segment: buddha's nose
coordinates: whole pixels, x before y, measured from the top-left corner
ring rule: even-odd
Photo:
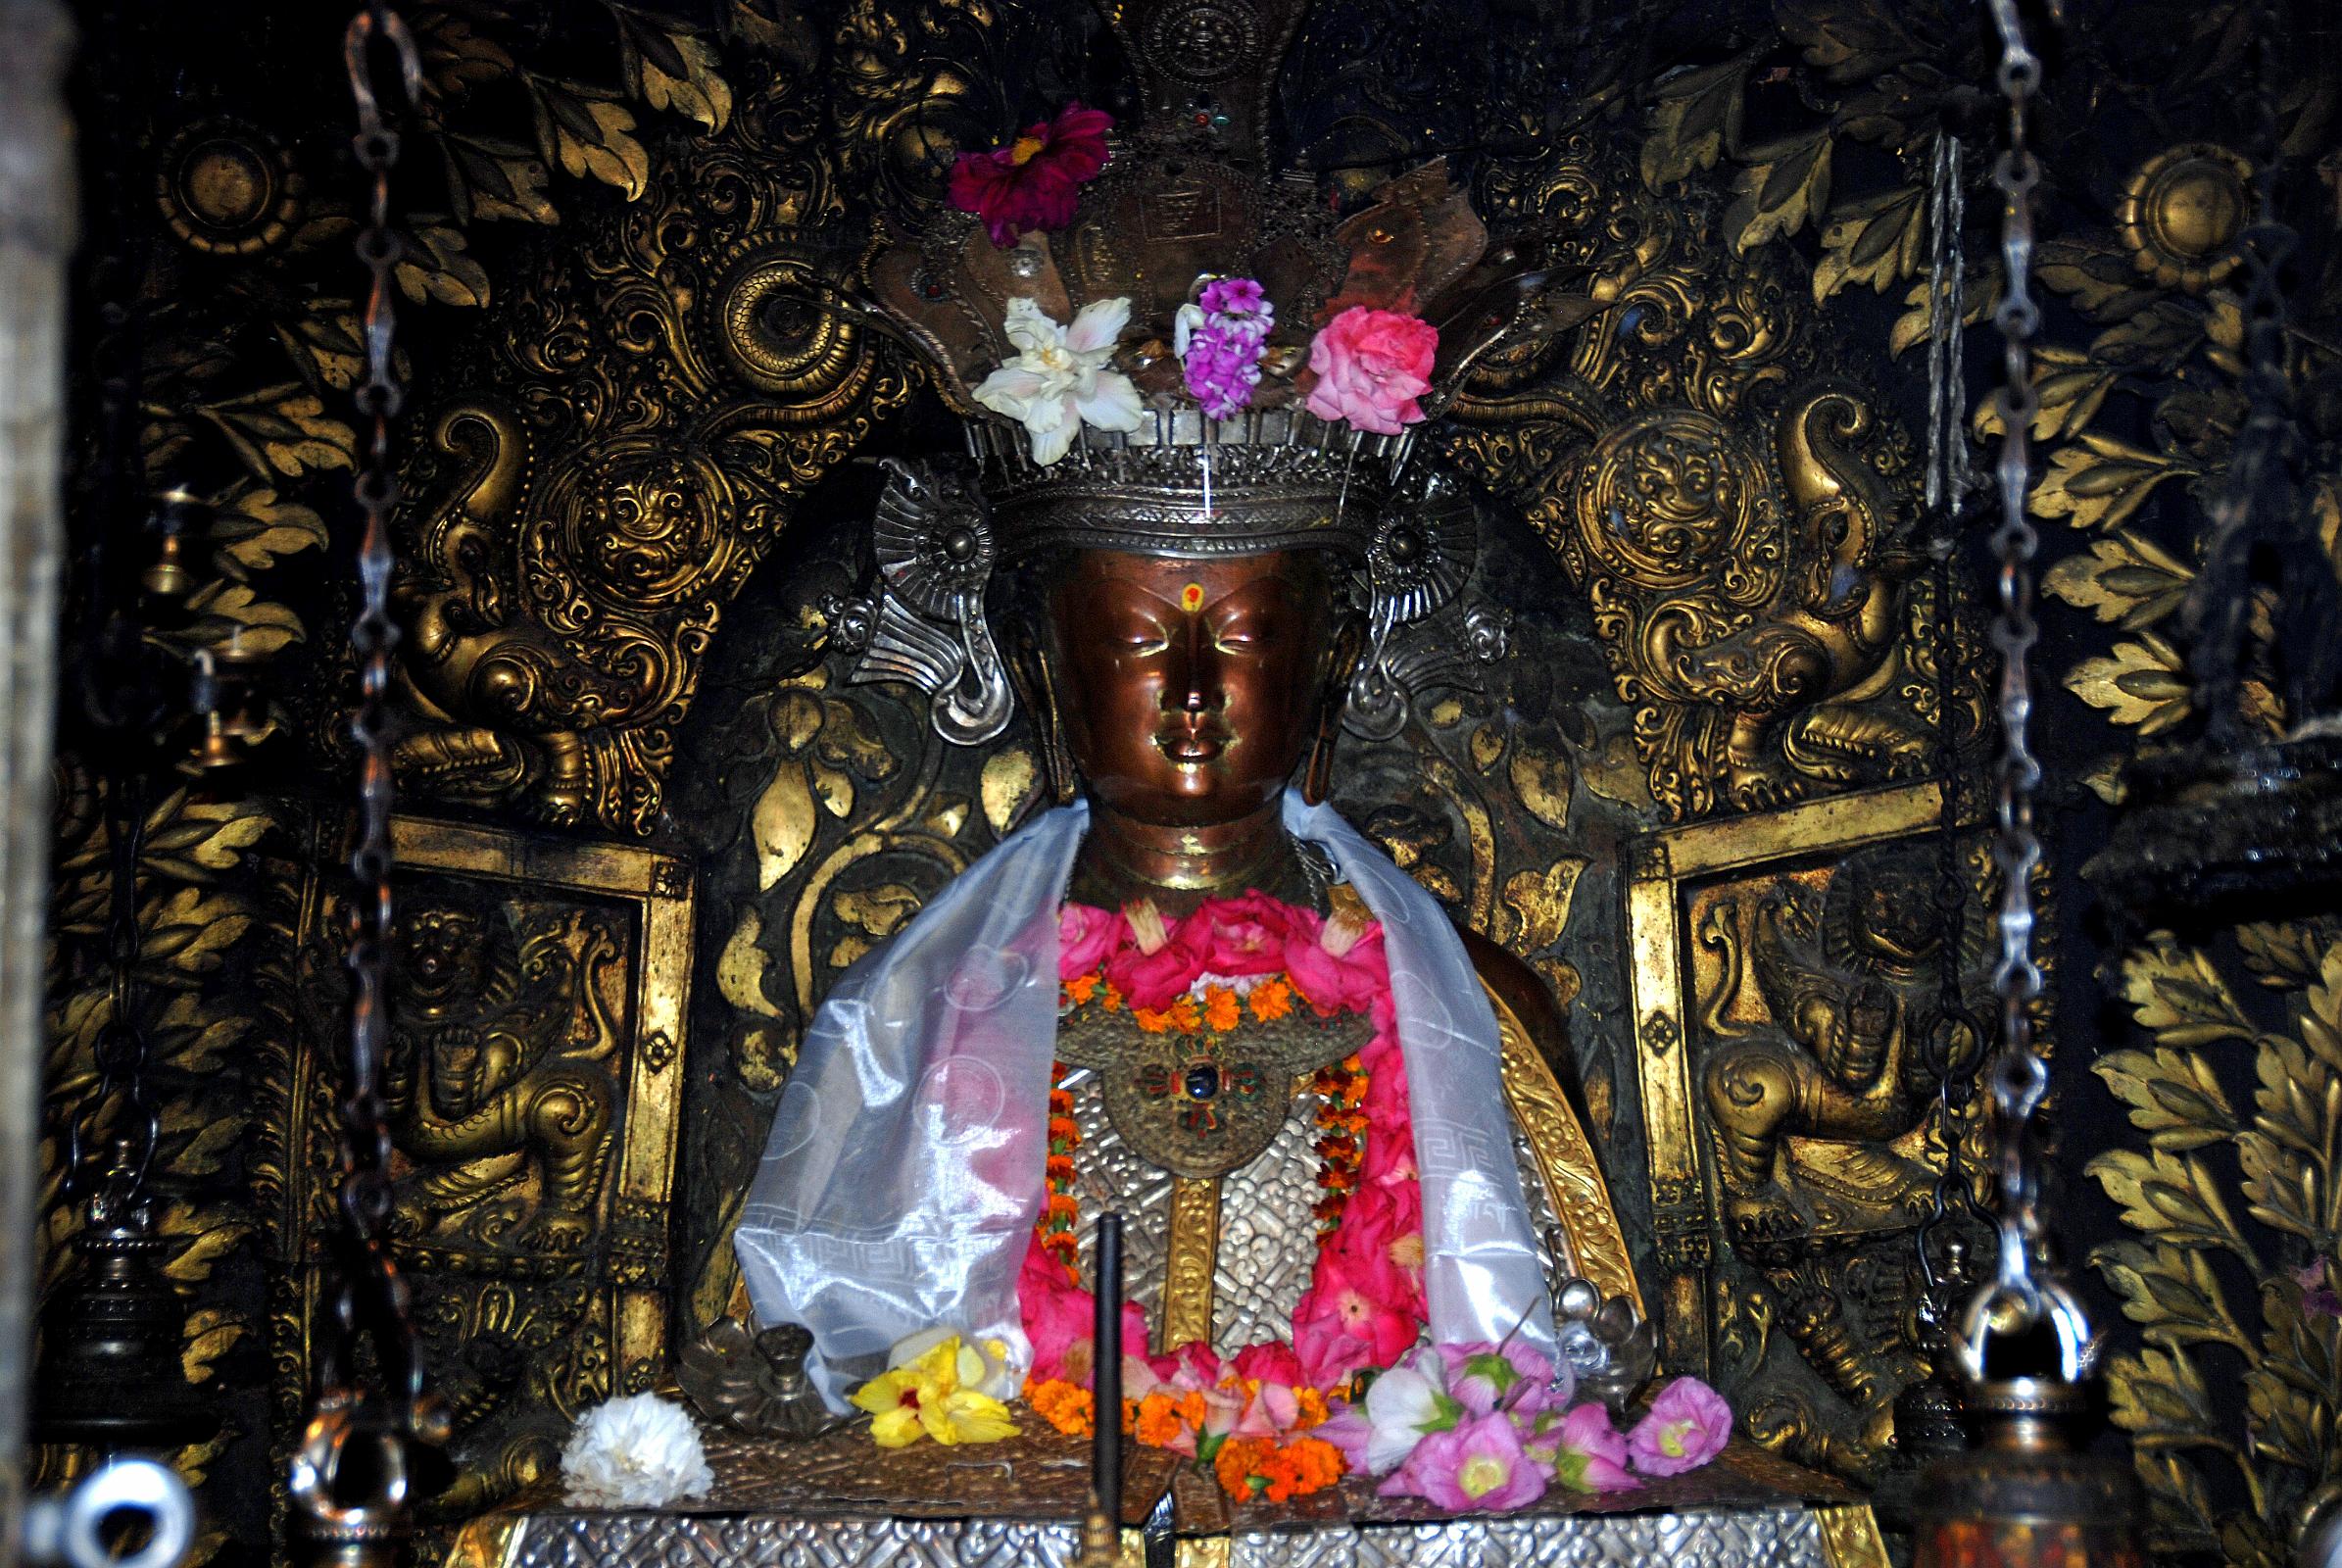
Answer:
[[[1218,674],[1212,642],[1199,617],[1190,617],[1184,629],[1183,644],[1185,678],[1177,684],[1184,688],[1181,705],[1182,710],[1192,715],[1206,713],[1219,706]]]

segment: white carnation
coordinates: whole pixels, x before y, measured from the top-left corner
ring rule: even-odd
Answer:
[[[651,1394],[610,1399],[582,1413],[561,1457],[566,1501],[575,1506],[638,1509],[664,1508],[682,1498],[704,1496],[714,1482],[696,1425],[681,1406]]]

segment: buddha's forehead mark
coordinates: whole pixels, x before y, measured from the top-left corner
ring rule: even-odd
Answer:
[[[1179,606],[1185,612],[1193,613],[1200,610],[1205,600],[1205,591],[1201,584],[1194,581],[1189,581],[1181,590],[1179,598]]]

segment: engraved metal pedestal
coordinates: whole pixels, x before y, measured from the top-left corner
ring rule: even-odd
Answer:
[[[547,1491],[465,1525],[446,1568],[943,1568],[947,1565],[1070,1568],[1081,1548],[1078,1520],[1088,1489],[1087,1441],[1044,1432],[978,1448],[942,1449],[930,1445],[881,1454],[858,1429],[798,1446],[710,1434],[707,1449],[717,1481],[710,1494],[659,1513],[618,1513],[565,1508]],[[1499,1517],[1442,1518],[1355,1485],[1283,1505],[1211,1506],[1216,1492],[1179,1486],[1179,1568],[1381,1568],[1385,1565],[1654,1568],[1885,1568],[1886,1555],[1869,1507],[1851,1489],[1738,1442],[1709,1468],[1632,1493],[1586,1497],[1554,1494],[1534,1509]],[[1168,1479],[1174,1456],[1143,1449],[1128,1460],[1125,1524],[1144,1518]],[[1123,1561],[1134,1568],[1144,1559],[1136,1529],[1125,1528]]]

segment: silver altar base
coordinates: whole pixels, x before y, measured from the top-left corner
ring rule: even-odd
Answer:
[[[1076,1519],[1087,1494],[1086,1442],[1045,1432],[979,1448],[940,1449],[931,1445],[880,1454],[858,1429],[801,1446],[710,1435],[707,1454],[718,1479],[711,1494],[655,1514],[567,1509],[548,1490],[465,1524],[447,1568],[1071,1568],[1080,1550]],[[1232,1509],[1180,1475],[1177,1568],[1886,1568],[1886,1554],[1869,1506],[1844,1486],[1738,1442],[1708,1469],[1629,1494],[1594,1498],[1558,1496],[1535,1509],[1501,1517],[1433,1518],[1354,1485],[1277,1508],[1255,1503]],[[1141,1449],[1126,1480],[1133,1514],[1141,1514],[1171,1481],[1173,1456]],[[1124,1568],[1141,1568],[1145,1556],[1137,1530],[1124,1530]]]

